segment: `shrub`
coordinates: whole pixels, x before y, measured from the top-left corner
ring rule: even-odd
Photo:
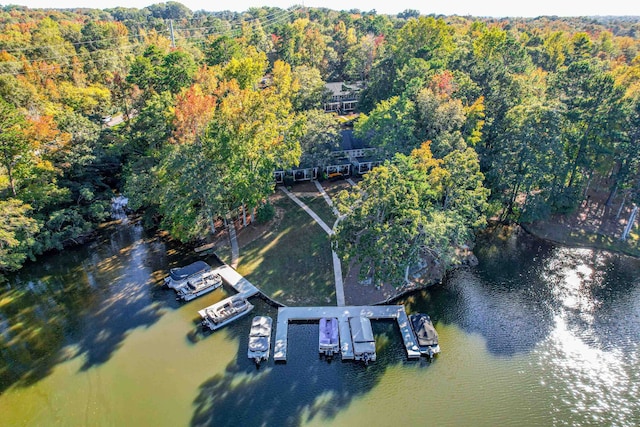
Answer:
[[[256,215],[256,219],[258,223],[265,223],[271,220],[275,215],[275,208],[271,203],[267,202],[266,203],[258,207]]]

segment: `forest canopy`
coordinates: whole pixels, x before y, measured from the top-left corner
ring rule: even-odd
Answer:
[[[214,230],[216,221],[238,207],[255,209],[273,192],[273,170],[321,160],[340,135],[336,119],[319,112],[327,98],[325,82],[362,82],[354,131],[388,160],[364,178],[358,192],[340,199],[344,212],[354,214],[341,226],[351,234],[367,228],[367,196],[378,190],[406,193],[378,229],[380,236],[368,235],[382,248],[405,246],[414,252],[392,252],[399,259],[438,247],[438,256],[449,260],[452,246],[463,244],[490,214],[504,221],[528,222],[576,209],[593,184],[609,190],[608,202],[640,203],[640,21],[639,17],[492,19],[452,16],[421,16],[413,10],[392,17],[371,12],[302,8],[253,8],[243,13],[192,11],[180,3],[166,2],[143,8],[49,10],[10,6],[0,7],[0,234],[0,272],[18,269],[26,259],[84,241],[109,214],[112,195],[123,191],[148,222],[169,231],[175,237],[187,242]],[[345,254],[358,245],[357,237],[342,235]],[[397,227],[396,242],[382,240],[386,227]],[[376,203],[391,199],[381,194]]]

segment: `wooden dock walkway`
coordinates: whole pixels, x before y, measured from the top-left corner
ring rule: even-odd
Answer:
[[[331,307],[285,307],[279,308],[278,313],[274,350],[274,361],[287,361],[288,327],[290,321],[310,321],[318,320],[323,317],[334,317],[338,319],[339,324],[340,344],[342,359],[347,360],[353,359],[353,345],[348,321],[350,317],[362,316],[371,319],[395,319],[400,329],[404,345],[407,353],[407,357],[411,359],[420,357],[420,353],[415,335],[411,327],[403,305],[391,305],[387,306],[353,306]]]

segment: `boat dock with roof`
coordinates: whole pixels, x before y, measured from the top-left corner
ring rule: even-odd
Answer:
[[[349,323],[349,318],[362,316],[371,319],[395,319],[399,326],[408,358],[413,359],[420,357],[420,351],[414,334],[405,311],[404,305],[390,305],[384,306],[304,307],[281,307],[278,311],[274,351],[274,361],[286,361],[288,341],[288,327],[290,322],[319,320],[324,317],[333,317],[338,319],[340,340],[340,349],[342,360],[354,360],[353,343]]]

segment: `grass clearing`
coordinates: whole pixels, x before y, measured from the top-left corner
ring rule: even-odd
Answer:
[[[241,249],[237,271],[261,289],[264,293],[286,305],[336,305],[332,258],[329,237],[311,217],[287,197],[280,197],[273,203],[276,207],[284,210],[284,215],[278,226]]]
[[[310,196],[298,196],[298,198],[310,208],[332,229],[333,225],[337,218],[333,213],[332,209],[326,202],[324,198],[320,194],[314,197]]]
[[[343,180],[339,180],[332,182],[322,182],[323,187],[331,199],[335,201],[339,193],[343,190],[351,191],[352,187],[346,180],[342,179]]]

